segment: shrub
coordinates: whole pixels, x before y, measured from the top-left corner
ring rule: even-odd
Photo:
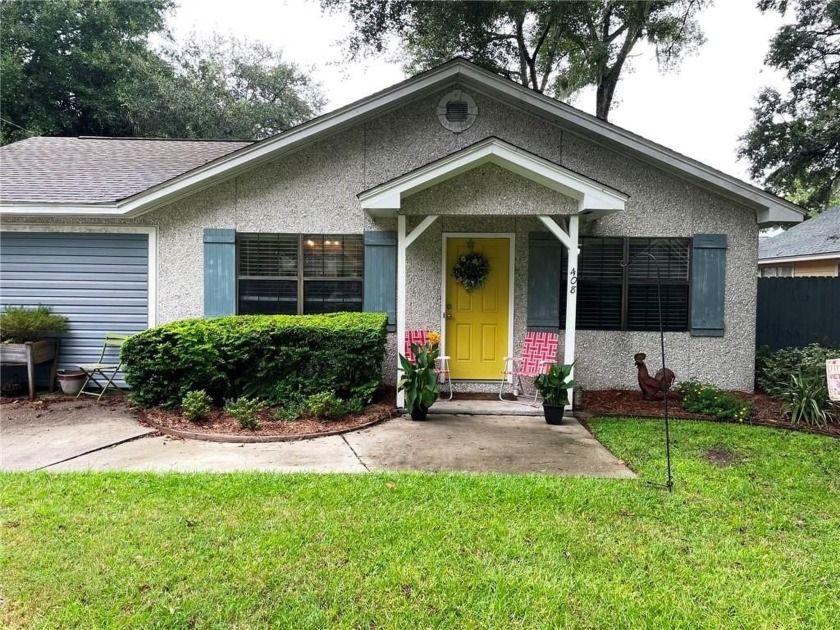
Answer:
[[[122,347],[126,382],[134,389],[133,398],[140,405],[176,406],[190,390],[204,389],[216,403],[244,396],[259,398],[269,404],[281,406],[291,401],[299,401],[319,392],[330,391],[343,400],[357,399],[368,402],[380,382],[385,353],[387,316],[376,313],[338,313],[326,315],[292,316],[237,316],[208,319],[181,320],[153,328],[133,336]]]
[[[41,340],[50,333],[60,333],[68,330],[68,320],[65,316],[54,314],[49,306],[40,305],[36,308],[7,306],[0,316],[0,337],[4,343],[21,343]]]
[[[789,385],[782,395],[784,411],[790,416],[790,421],[794,424],[804,423],[813,426],[825,426],[830,422],[834,421],[836,412],[835,408],[829,399],[826,381],[824,376],[800,374],[791,374]]]
[[[708,415],[721,420],[735,420],[742,422],[749,418],[752,411],[752,404],[741,400],[732,394],[724,391],[711,384],[700,383],[695,381],[683,381],[676,388],[681,397],[681,404],[684,409],[693,413]]]
[[[331,420],[347,415],[348,411],[348,407],[346,403],[338,398],[330,392],[322,392],[308,397],[306,401],[306,407],[311,415],[322,419]]]
[[[246,429],[255,430],[260,427],[258,417],[258,413],[265,408],[265,404],[257,399],[244,396],[228,401],[224,409],[239,422],[240,427]]]
[[[288,401],[274,415],[274,420],[291,422],[296,421],[306,413],[306,403],[302,401]]]
[[[756,354],[756,386],[762,391],[775,398],[783,398],[791,386],[791,375],[800,374],[809,379],[813,377],[825,380],[825,360],[840,357],[840,349],[814,343],[802,348],[793,347],[772,351],[766,346],[760,347]]]
[[[198,422],[206,418],[210,410],[211,398],[202,390],[194,390],[187,393],[184,397],[181,404],[185,417],[192,422]]]

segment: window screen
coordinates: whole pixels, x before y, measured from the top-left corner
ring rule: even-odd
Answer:
[[[361,235],[283,234],[238,234],[238,313],[243,314],[307,314],[362,310],[364,259],[363,241]]]

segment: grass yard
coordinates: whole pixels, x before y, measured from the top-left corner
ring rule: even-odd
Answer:
[[[306,475],[6,474],[2,480],[2,618],[5,627],[64,628],[415,628],[641,628],[837,628],[840,611],[840,440],[749,426],[676,421],[673,428],[676,489],[672,495],[647,486],[644,481],[664,479],[660,422],[604,419],[593,423],[599,439],[640,473],[640,481],[446,474]]]

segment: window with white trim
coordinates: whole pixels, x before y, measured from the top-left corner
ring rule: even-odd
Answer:
[[[286,234],[239,233],[237,237],[238,283],[238,314],[312,314],[362,310],[363,302],[364,247],[362,235]]]

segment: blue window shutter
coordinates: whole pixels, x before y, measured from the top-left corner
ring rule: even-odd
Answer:
[[[565,298],[565,276],[563,267],[563,244],[550,232],[530,232],[529,239],[528,283],[527,328],[559,328],[561,320],[561,294]]]
[[[363,311],[368,312],[382,312],[387,313],[389,330],[394,330],[396,325],[397,259],[397,237],[396,232],[388,231],[371,231],[364,233],[364,294]]]
[[[231,315],[236,314],[236,232],[232,229],[204,229],[204,317],[211,317]]]
[[[725,330],[725,285],[727,238],[725,234],[698,234],[693,237],[691,269],[691,336],[723,337]]]

